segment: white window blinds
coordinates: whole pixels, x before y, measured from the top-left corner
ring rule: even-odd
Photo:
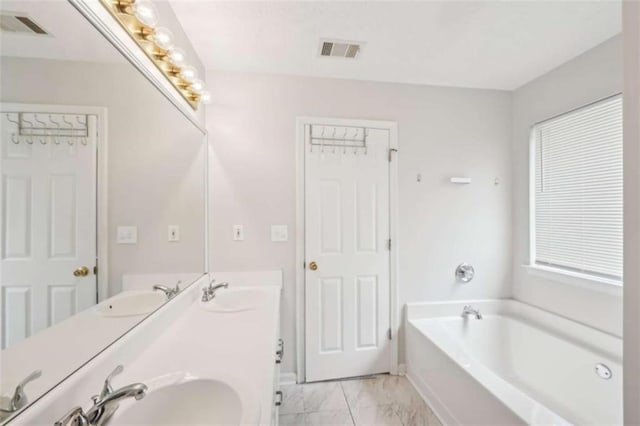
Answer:
[[[535,151],[535,245],[534,262],[539,265],[562,268],[608,278],[621,279],[623,266],[623,175],[622,96],[616,96],[535,125],[532,134]]]

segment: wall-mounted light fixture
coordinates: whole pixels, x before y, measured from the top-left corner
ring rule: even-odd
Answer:
[[[187,63],[187,57],[185,51],[175,45],[173,33],[167,28],[158,26],[159,20],[158,11],[151,0],[100,0],[110,13],[132,38],[191,106],[195,111],[200,103],[206,104],[211,101],[211,95],[205,89],[204,84],[198,77],[196,69]]]

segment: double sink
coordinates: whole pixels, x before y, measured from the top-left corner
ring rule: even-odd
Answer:
[[[274,305],[273,290],[257,287],[231,287],[217,290],[214,298],[208,301],[196,300],[171,330],[165,330],[165,337],[141,355],[147,361],[127,366],[127,374],[113,380],[117,386],[109,387],[112,395],[116,395],[124,389],[137,386],[146,388],[142,396],[118,398],[111,406],[117,407],[111,416],[96,424],[115,425],[181,425],[185,426],[209,424],[223,425],[256,424],[261,421],[261,395],[252,382],[245,382],[242,372],[246,368],[229,361],[217,363],[214,358],[233,356],[239,359],[246,358],[251,351],[241,347],[257,339],[246,338],[246,332],[264,334],[259,330],[233,329],[235,321],[246,322],[240,318],[261,318],[274,308],[261,309],[265,304]],[[150,313],[166,302],[166,296],[159,291],[125,291],[95,307],[98,313],[106,317],[130,316]],[[220,343],[232,336],[237,337],[242,344],[236,348],[226,347],[227,351],[221,351]],[[78,407],[77,415],[91,414],[91,407],[85,411]],[[72,417],[60,424],[79,424]],[[120,387],[135,379],[144,382]],[[231,318],[234,312],[237,316],[237,320]]]

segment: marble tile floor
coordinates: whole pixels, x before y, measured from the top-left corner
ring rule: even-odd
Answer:
[[[369,377],[295,385],[282,386],[283,398],[279,420],[281,426],[376,426],[380,425],[399,426],[442,426],[438,419],[406,378],[402,376],[377,375]]]

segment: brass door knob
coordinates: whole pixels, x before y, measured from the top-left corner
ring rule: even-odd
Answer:
[[[84,277],[88,275],[89,273],[89,268],[85,266],[82,266],[74,270],[73,275],[77,277]]]
[[[310,262],[309,266],[310,270],[314,271],[318,269],[318,266],[316,262],[312,261],[313,262]]]

